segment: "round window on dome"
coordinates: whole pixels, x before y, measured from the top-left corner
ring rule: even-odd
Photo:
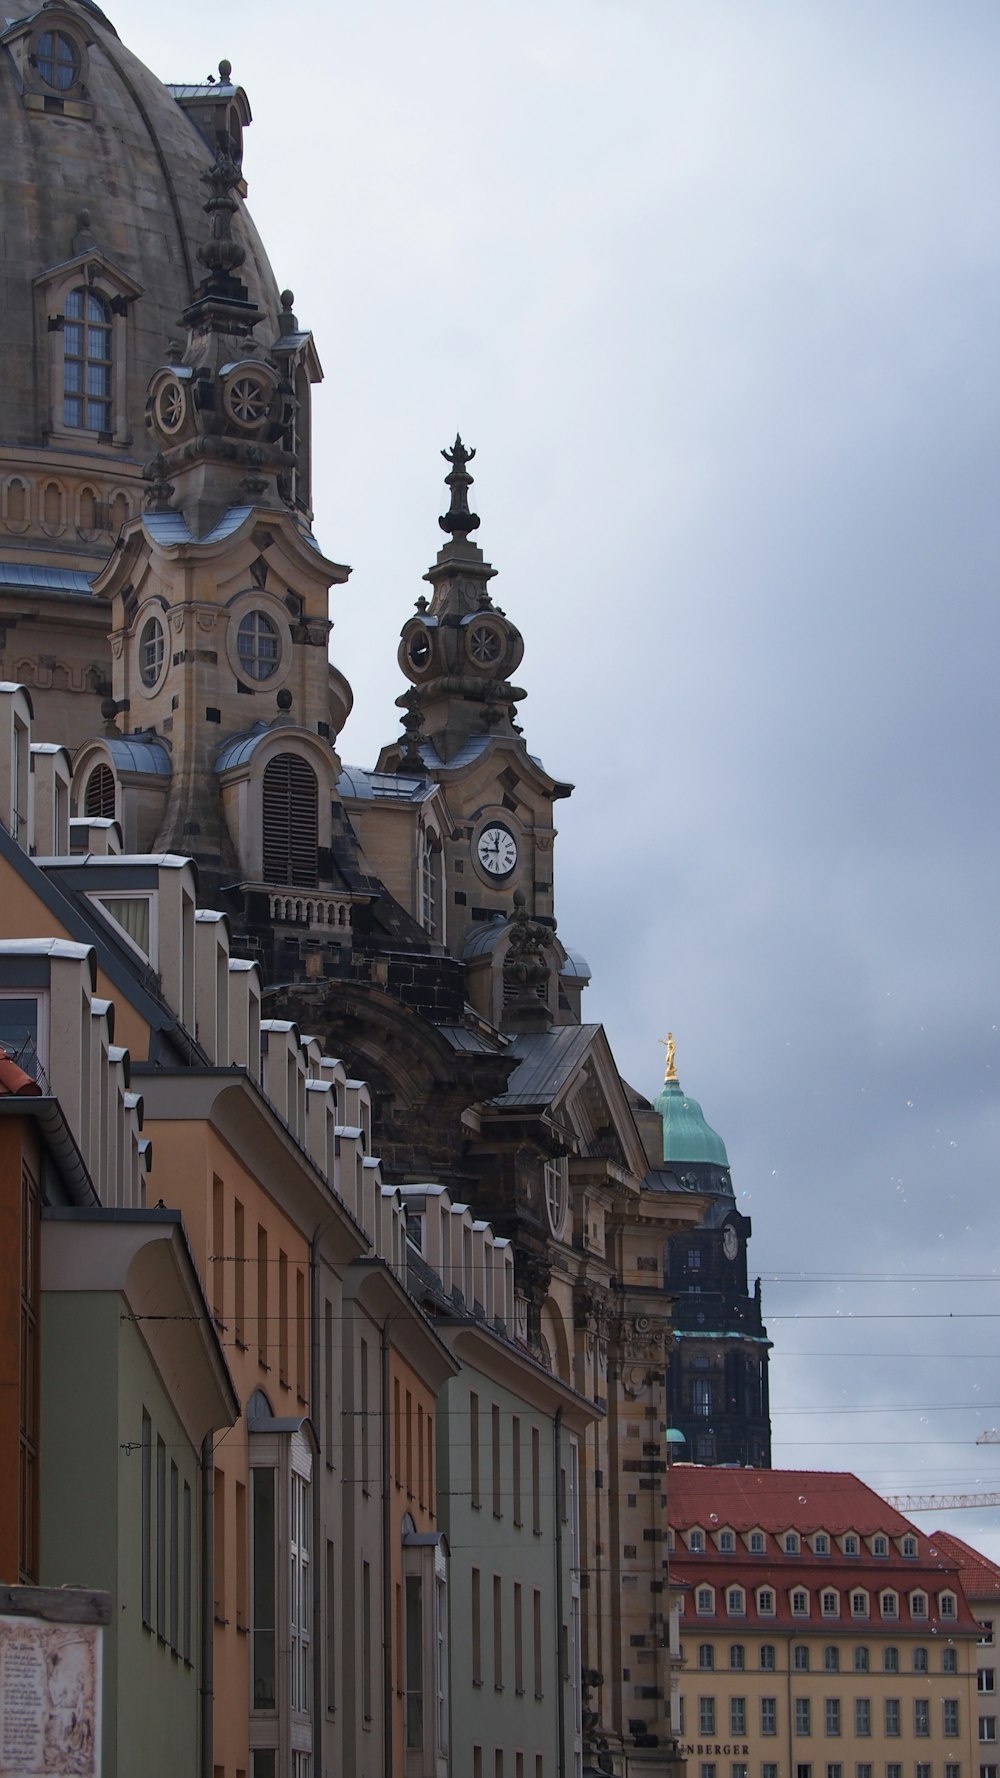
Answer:
[[[80,53],[73,39],[62,31],[47,30],[40,33],[35,43],[34,60],[39,75],[50,87],[59,92],[66,92],[74,86],[79,78],[81,66]]]
[[[240,666],[248,678],[259,682],[269,679],[277,671],[280,661],[280,639],[277,627],[268,615],[259,609],[248,613],[240,620],[237,633],[237,653]]]
[[[407,646],[407,657],[411,665],[417,670],[421,670],[427,666],[431,657],[431,646],[430,637],[425,629],[417,629],[412,633]]]
[[[145,622],[140,636],[139,649],[139,669],[142,682],[145,686],[151,688],[156,685],[162,673],[165,651],[163,626],[157,617],[153,616]]]
[[[480,623],[471,626],[468,636],[468,650],[473,661],[482,666],[494,664],[500,657],[502,649],[502,639],[494,625]]]

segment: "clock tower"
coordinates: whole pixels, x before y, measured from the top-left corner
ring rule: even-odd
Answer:
[[[684,1435],[683,1458],[694,1463],[771,1467],[768,1380],[769,1341],[763,1324],[759,1278],[751,1292],[748,1285],[748,1246],[752,1222],[736,1206],[725,1143],[704,1117],[700,1104],[684,1093],[677,1075],[673,1039],[668,1036],[665,1081],[654,1107],[662,1122],[663,1166],[678,1190],[699,1192],[709,1203],[700,1225],[666,1241],[665,1285],[674,1299],[674,1344],[670,1354],[668,1379],[671,1425]]]

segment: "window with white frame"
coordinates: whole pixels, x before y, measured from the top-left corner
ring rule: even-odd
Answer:
[[[843,1552],[846,1556],[853,1557],[859,1555],[859,1542],[857,1534],[853,1533],[846,1533],[843,1538]]]
[[[893,1591],[887,1590],[881,1594],[880,1604],[882,1617],[888,1619],[898,1619],[898,1595]]]
[[[448,1755],[449,1679],[448,1607],[447,1588],[448,1571],[446,1542],[440,1534],[416,1532],[408,1514],[404,1524],[403,1547],[404,1592],[403,1651],[405,1769],[409,1778],[444,1769]]]
[[[701,1586],[696,1591],[696,1611],[703,1615],[710,1615],[714,1610],[714,1588],[707,1586]]]
[[[941,1592],[939,1596],[939,1614],[941,1618],[951,1620],[957,1618],[957,1599],[955,1594],[951,1592]]]
[[[791,1596],[791,1610],[793,1616],[807,1616],[809,1611],[809,1599],[808,1592],[804,1589],[793,1589]]]
[[[883,1534],[875,1534],[872,1538],[871,1544],[872,1556],[880,1558],[888,1557],[889,1552],[889,1542],[888,1537]]]
[[[770,1588],[759,1588],[757,1594],[757,1607],[759,1616],[774,1616],[776,1609],[776,1596],[774,1590]]]
[[[824,1532],[819,1532],[814,1535],[812,1542],[813,1553],[818,1556],[827,1556],[830,1552],[830,1546],[828,1534]]]
[[[741,1587],[735,1586],[727,1589],[726,1598],[727,1612],[731,1615],[744,1615],[746,1608],[746,1599],[744,1591]]]
[[[794,1531],[789,1531],[785,1533],[783,1540],[783,1548],[786,1555],[800,1554],[800,1539],[798,1533]]]
[[[833,1589],[824,1589],[821,1594],[821,1609],[823,1616],[832,1617],[839,1615],[839,1594]]]
[[[751,1531],[749,1538],[749,1549],[751,1554],[765,1554],[765,1534],[761,1531]]]
[[[696,1553],[703,1553],[705,1548],[704,1532],[699,1529],[693,1529],[688,1533],[687,1542],[689,1551]]]
[[[910,1596],[910,1605],[911,1617],[915,1619],[926,1619],[928,1615],[928,1597],[925,1592],[917,1591]]]

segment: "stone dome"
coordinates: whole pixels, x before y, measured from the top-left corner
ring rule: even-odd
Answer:
[[[239,156],[250,107],[224,62],[217,82],[175,87],[164,85],[122,44],[113,26],[91,0],[50,0],[0,30],[0,213],[0,541],[0,559],[24,561],[26,550],[49,562],[99,568],[119,527],[141,507],[140,467],[153,453],[144,424],[147,384],[183,332],[178,320],[206,275],[196,252],[211,234],[202,175],[212,163],[221,132],[227,132]],[[103,303],[109,365],[103,404],[86,402],[92,376],[100,386],[103,372],[84,355],[79,372],[85,403],[70,412],[63,382],[66,332],[91,290]],[[241,203],[232,228],[246,254],[239,274],[250,299],[265,315],[257,330],[266,348],[278,333],[279,292],[259,236]]]

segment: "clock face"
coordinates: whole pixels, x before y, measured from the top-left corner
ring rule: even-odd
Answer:
[[[476,853],[479,864],[488,875],[497,881],[509,876],[516,867],[518,855],[516,842],[512,833],[505,827],[498,824],[491,824],[483,829],[476,844]]]
[[[735,1259],[739,1246],[738,1234],[731,1224],[724,1228],[722,1244],[725,1257],[730,1260]]]

